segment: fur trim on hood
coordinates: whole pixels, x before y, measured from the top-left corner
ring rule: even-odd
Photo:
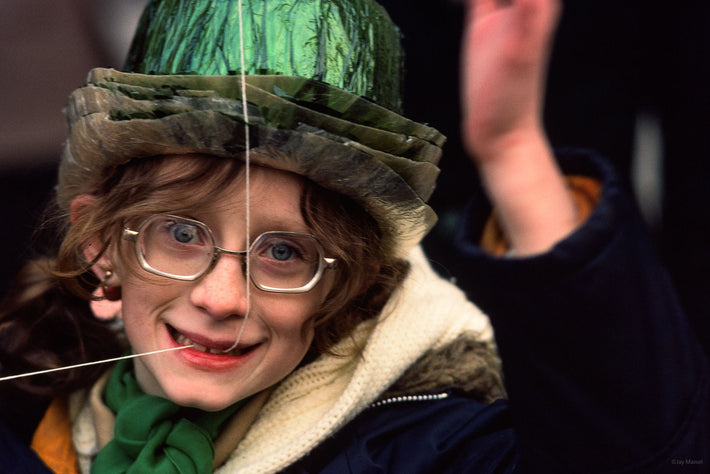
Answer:
[[[410,368],[382,395],[381,400],[405,395],[437,393],[452,389],[459,390],[486,404],[505,397],[505,395],[499,359],[492,342],[479,340],[476,333],[466,332],[444,347],[427,352]]]

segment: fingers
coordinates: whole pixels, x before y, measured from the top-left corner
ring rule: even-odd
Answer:
[[[550,41],[559,12],[559,0],[515,0],[506,4],[498,0],[469,0],[470,14],[462,45],[462,124],[467,150],[480,160],[495,156],[507,137],[540,133],[545,80],[550,48]]]
[[[469,0],[468,33],[479,37],[483,35],[491,35],[491,30],[497,30],[499,43],[496,53],[501,54],[513,61],[522,61],[539,60],[541,54],[546,55],[549,51],[549,44],[554,32],[561,10],[561,0]],[[491,42],[475,45],[476,41],[472,39],[473,54],[480,54],[482,49],[493,46]]]
[[[507,5],[511,3],[511,0],[506,1],[498,0],[468,0],[468,9],[470,14],[477,18],[482,18],[487,15],[491,13],[497,9]]]
[[[506,8],[511,8],[518,11],[518,18],[522,21],[534,22],[537,20],[548,23],[553,22],[557,19],[561,6],[560,0],[467,0],[467,8],[470,15],[477,19],[482,19],[498,10]]]

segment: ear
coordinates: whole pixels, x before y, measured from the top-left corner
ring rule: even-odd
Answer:
[[[90,305],[92,312],[97,319],[108,320],[121,317],[122,303],[120,299],[120,281],[116,273],[111,273],[110,282],[107,278],[108,272],[113,266],[108,252],[104,252],[91,268],[101,283],[95,290]],[[70,221],[73,225],[95,205],[96,197],[89,195],[80,195],[73,200],[70,205]],[[96,259],[103,245],[99,238],[95,237],[87,240],[82,251],[86,260],[90,263]],[[109,297],[109,292],[114,293],[114,297]]]
[[[86,194],[82,194],[73,199],[70,205],[70,222],[73,224],[76,220],[87,212],[87,210],[94,206],[96,202],[96,198],[94,196]]]
[[[91,195],[79,195],[70,203],[70,221],[72,225],[89,211],[96,204],[96,198]],[[84,257],[88,263],[95,260],[99,254],[104,244],[96,237],[87,240],[82,250]],[[107,270],[112,268],[112,263],[107,251],[92,265],[92,270],[99,280],[104,281]]]

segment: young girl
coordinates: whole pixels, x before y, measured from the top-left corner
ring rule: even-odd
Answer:
[[[463,135],[495,211],[491,221],[471,209],[462,228],[461,257],[471,268],[464,285],[493,320],[497,346],[487,317],[454,286],[433,273],[417,244],[436,221],[428,205],[443,138],[437,131],[399,116],[399,33],[381,8],[368,0],[298,3],[164,0],[149,3],[130,53],[126,72],[99,69],[72,95],[67,113],[71,129],[60,166],[57,203],[64,228],[56,255],[29,263],[4,306],[0,328],[3,380],[2,466],[40,472],[234,472],[529,472],[662,471],[679,459],[702,462],[707,454],[707,365],[685,323],[663,273],[653,261],[638,222],[605,163],[577,151],[560,158],[570,178],[562,178],[539,123],[546,57],[559,6],[555,0],[470,1],[463,64]],[[13,378],[37,371],[115,358],[118,362]],[[13,396],[26,401],[22,420],[9,416]],[[502,358],[507,396],[503,390],[498,354]]]

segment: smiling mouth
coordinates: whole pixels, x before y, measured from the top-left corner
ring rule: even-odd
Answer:
[[[231,356],[233,357],[242,356],[254,349],[258,345],[246,346],[238,346],[230,351],[225,352],[225,348],[213,347],[209,347],[195,342],[189,338],[177,331],[174,327],[167,325],[168,330],[171,336],[177,344],[184,346],[192,346],[193,349],[205,353],[224,356]]]

